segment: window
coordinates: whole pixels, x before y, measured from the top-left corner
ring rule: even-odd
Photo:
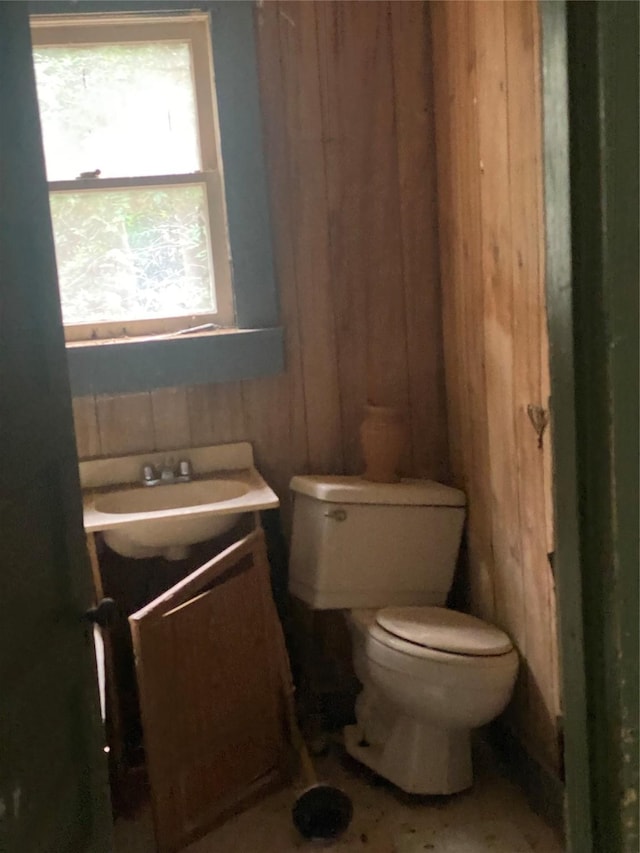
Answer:
[[[45,16],[33,22],[34,58],[63,316],[67,340],[128,337],[196,328],[231,327],[235,321],[208,14],[157,17],[94,15]]]
[[[200,222],[206,218],[211,230],[200,239],[209,240],[211,255],[209,275],[215,289],[216,315],[183,306],[186,314],[137,320],[107,320],[106,327],[96,323],[95,334],[126,331],[137,336],[90,340],[94,325],[67,324],[66,332],[77,337],[66,343],[72,395],[137,392],[170,386],[254,379],[284,370],[284,335],[280,323],[274,271],[262,129],[254,13],[257,7],[252,0],[198,0],[196,13],[184,10],[180,0],[161,0],[155,9],[153,0],[29,0],[35,53],[40,54],[46,46],[61,48],[82,45],[82,39],[68,40],[75,27],[103,29],[93,46],[108,44],[104,22],[146,25],[178,27],[196,23],[209,40],[206,52],[197,47],[197,35],[182,38],[192,44],[192,108],[184,99],[178,114],[198,117],[182,122],[179,134],[172,116],[171,135],[184,163],[150,160],[160,154],[159,136],[152,134],[152,144],[142,144],[134,133],[129,146],[142,152],[135,162],[146,164],[142,174],[108,175],[106,162],[75,163],[76,153],[62,181],[52,172],[52,196],[64,190],[88,198],[87,190],[149,191],[152,208],[160,199],[152,197],[160,176],[162,189],[188,189],[184,196],[196,196],[189,215],[195,219],[186,259],[165,246],[154,255],[148,230],[142,229],[140,240],[149,264],[139,262],[148,280],[160,275],[152,266],[162,256],[183,270],[188,281],[206,279],[206,266],[192,234],[202,235]],[[213,116],[214,135],[204,131],[202,110],[208,102]],[[209,315],[217,328],[188,334],[173,334],[177,330],[207,324]],[[179,87],[186,74],[174,68],[171,84]],[[101,168],[101,177],[76,179],[78,174]],[[119,244],[109,259],[124,266]],[[199,211],[195,186],[201,200],[206,187],[207,208]],[[208,66],[205,74],[198,71],[197,64],[206,54]],[[225,319],[221,307],[225,301],[235,318]],[[179,216],[172,226],[174,232],[185,233]],[[116,44],[141,44],[141,38],[126,41],[122,36]],[[102,139],[103,150],[108,154],[114,141]],[[48,169],[56,167],[47,145]],[[225,214],[226,234],[218,227],[224,220],[215,211]],[[201,95],[203,81],[208,81],[209,95]],[[211,53],[216,67],[212,85]],[[224,295],[225,274],[231,287]],[[156,39],[157,44],[182,39]],[[189,130],[195,120],[197,137]],[[134,279],[129,260],[129,282]],[[126,162],[135,163],[131,151]]]

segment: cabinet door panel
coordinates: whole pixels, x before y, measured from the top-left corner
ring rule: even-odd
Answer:
[[[215,558],[130,618],[158,848],[169,852],[204,833],[223,814],[277,775],[283,749],[281,702],[280,627],[272,600],[264,536],[259,529]]]

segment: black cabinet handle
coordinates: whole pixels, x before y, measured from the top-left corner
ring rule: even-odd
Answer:
[[[85,612],[85,618],[91,622],[96,624],[103,628],[109,627],[114,624],[117,611],[117,607],[115,601],[110,598],[103,598],[96,606],[89,609]]]

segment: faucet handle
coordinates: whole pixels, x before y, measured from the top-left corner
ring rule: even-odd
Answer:
[[[150,483],[156,480],[157,476],[153,465],[149,463],[144,463],[142,470],[142,481],[145,483]]]
[[[178,474],[181,478],[186,479],[190,479],[192,473],[190,459],[184,459],[179,461],[178,470]]]

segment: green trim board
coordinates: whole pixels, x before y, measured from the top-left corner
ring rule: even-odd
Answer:
[[[225,181],[225,192],[237,325],[239,329],[264,330],[262,339],[272,344],[274,335],[268,334],[278,325],[279,309],[271,237],[266,171],[264,155],[253,3],[247,0],[198,2],[166,2],[162,0],[114,2],[84,0],[73,2],[30,2],[30,14],[69,14],[119,12],[166,13],[204,11],[210,15],[215,69],[215,80]],[[275,358],[271,349],[260,350],[258,336],[237,337],[233,352],[239,356],[237,362],[225,364],[226,347],[216,350],[215,379],[200,379],[184,370],[180,384],[190,384],[202,381],[227,381],[264,375],[266,364],[270,373],[275,372],[283,357]],[[92,346],[75,350],[69,357],[74,367],[76,380],[72,379],[74,395],[79,375],[85,375],[97,361]],[[111,352],[101,360],[103,378],[108,375],[106,364],[118,362]],[[96,393],[107,393],[108,389],[101,378],[95,377]],[[108,384],[113,385],[123,381],[122,377],[110,376]],[[151,374],[140,369],[139,376]],[[86,363],[81,369],[78,365],[83,359]]]
[[[204,5],[210,12],[222,154],[224,166],[226,203],[237,319],[239,328],[269,327],[278,323],[278,303],[273,266],[266,174],[262,149],[262,136],[257,59],[254,29],[253,2],[216,2]]]
[[[115,343],[67,345],[67,358],[72,392],[73,396],[96,394],[123,394],[155,388],[212,383],[264,377],[284,371],[284,348],[282,327],[269,329],[240,330],[223,333],[202,334],[159,340],[131,340]]]
[[[0,528],[3,587],[0,618],[0,849],[6,853],[110,853],[112,824],[104,730],[100,714],[93,629],[83,615],[95,600],[86,544],[58,288],[26,4],[0,1],[0,356],[0,438],[4,454],[0,489]]]
[[[559,611],[565,728],[566,816],[568,849],[574,853],[636,853],[638,846],[638,289],[638,5],[614,1],[583,4],[542,2],[544,93],[545,188],[548,322],[551,352],[552,420],[557,544],[555,558]]]
[[[619,814],[622,849],[627,853],[635,853],[640,847],[639,814],[639,674],[638,653],[640,642],[638,620],[639,606],[639,503],[638,472],[640,421],[638,396],[639,334],[638,326],[640,273],[638,268],[639,202],[639,51],[638,36],[640,25],[638,5],[616,3],[600,5],[601,77],[607,116],[602,142],[604,183],[608,187],[606,214],[603,230],[603,266],[604,302],[609,328],[609,380],[607,389],[611,407],[610,430],[612,450],[611,475],[613,552],[612,557],[615,586],[612,630],[617,674],[614,682],[618,711],[612,729],[617,747],[615,784],[621,803]]]
[[[612,1],[567,6],[571,139],[571,175],[574,290],[575,393],[577,417],[577,450],[588,720],[594,849],[615,853],[638,851],[638,307],[638,104],[638,4]]]
[[[575,359],[573,347],[573,317],[569,177],[569,129],[566,27],[566,8],[564,2],[545,0],[541,3],[544,178],[546,267],[545,271],[550,362],[553,462],[554,519],[555,533],[554,571],[556,580],[564,720],[564,757],[566,792],[566,833],[568,850],[572,853],[590,853],[593,849],[591,827],[590,769],[588,747],[587,695],[582,600],[581,548],[578,519],[576,440],[576,416],[574,399]]]

